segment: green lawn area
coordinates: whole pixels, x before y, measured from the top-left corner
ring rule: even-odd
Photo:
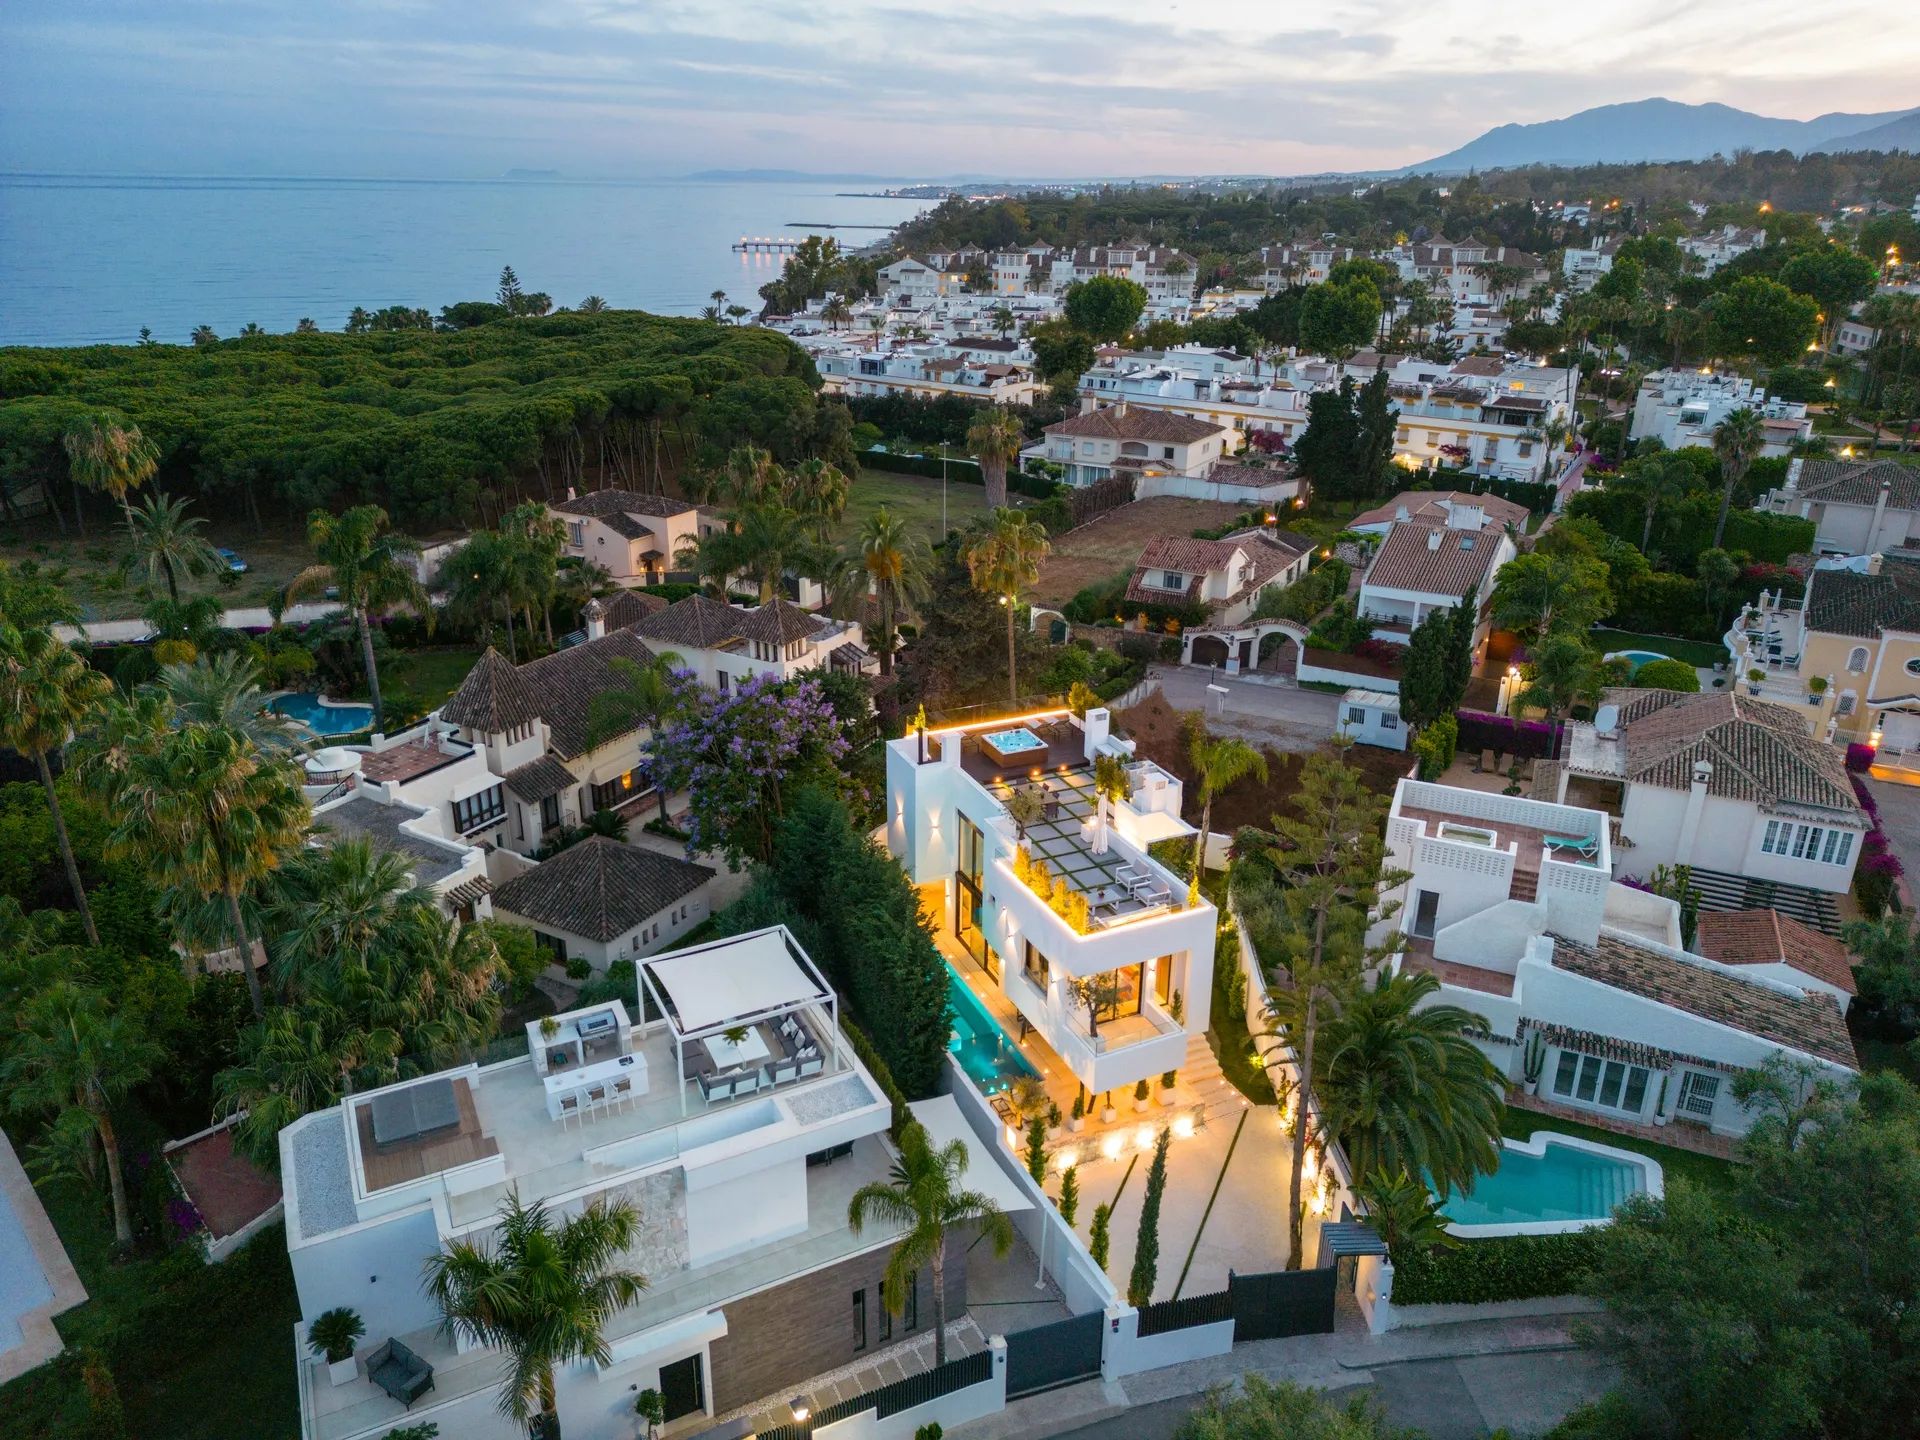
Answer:
[[[885,505],[895,517],[908,523],[932,544],[941,538],[941,482],[937,479],[862,468],[853,483],[847,508],[836,530],[835,541],[844,541],[855,534],[868,515]],[[950,528],[963,528],[975,517],[985,513],[985,494],[983,486],[956,482],[947,483],[947,522]]]
[[[118,1265],[110,1258],[112,1231],[103,1197],[73,1179],[42,1183],[38,1192],[91,1298],[55,1320],[71,1356],[83,1348],[98,1351],[112,1371],[124,1410],[125,1434],[143,1440],[288,1440],[299,1433],[297,1379],[292,1348],[292,1326],[299,1316],[282,1226],[269,1227],[223,1265],[204,1266],[190,1248]],[[9,1435],[58,1437],[98,1433],[85,1427],[86,1402],[76,1363],[63,1357],[0,1388],[0,1409]]]
[[[380,662],[379,669],[383,690],[390,696],[403,694],[416,700],[423,709],[437,708],[462,682],[480,656],[480,651],[464,647],[455,649],[437,649],[394,652]]]
[[[1729,657],[1724,646],[1706,642],[1630,632],[1620,630],[1597,628],[1592,633],[1593,643],[1605,653],[1631,649],[1640,649],[1666,655],[1699,667],[1710,668],[1717,663],[1726,663]]]
[[[1702,1188],[1713,1190],[1730,1190],[1738,1180],[1739,1167],[1731,1162],[1583,1124],[1510,1106],[1504,1112],[1502,1131],[1506,1137],[1525,1140],[1538,1130],[1560,1133],[1649,1156],[1662,1164],[1664,1179],[1682,1178]]]

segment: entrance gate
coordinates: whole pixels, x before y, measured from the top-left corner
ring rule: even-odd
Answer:
[[[1009,1400],[1099,1375],[1101,1368],[1105,1316],[1097,1311],[1007,1335],[1007,1396]]]

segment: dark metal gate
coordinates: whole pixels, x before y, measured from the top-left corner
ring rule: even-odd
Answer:
[[[1335,1267],[1329,1266],[1312,1269],[1229,1276],[1236,1342],[1333,1332],[1336,1285]]]
[[[1009,1399],[1039,1392],[1100,1374],[1105,1316],[1098,1311],[1007,1335],[1007,1394]]]

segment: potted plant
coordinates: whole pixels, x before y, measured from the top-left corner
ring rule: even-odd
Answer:
[[[727,1042],[734,1046],[739,1046],[745,1041],[749,1032],[749,1026],[736,1024],[726,1027],[722,1033]]]
[[[1660,1077],[1653,1123],[1658,1127],[1665,1127],[1669,1122],[1666,1105],[1670,1072],[1663,1072]]]
[[[1756,667],[1748,670],[1746,677],[1749,683],[1749,693],[1757,696],[1759,692],[1759,685],[1766,678],[1765,671]]]
[[[1530,1096],[1535,1095],[1544,1070],[1545,1054],[1544,1039],[1538,1030],[1529,1031],[1523,1055],[1523,1074],[1525,1093]]]
[[[320,1314],[309,1328],[309,1349],[327,1364],[330,1383],[337,1386],[352,1382],[358,1376],[354,1352],[356,1342],[365,1335],[365,1323],[356,1311],[348,1307],[336,1307]]]
[[[1149,1081],[1143,1077],[1137,1082],[1134,1092],[1134,1109],[1136,1113],[1143,1113],[1147,1110],[1151,1092]]]
[[[664,1423],[664,1397],[657,1389],[649,1387],[639,1392],[634,1403],[634,1412],[645,1424],[645,1440],[652,1440],[659,1425]]]
[[[1118,1113],[1113,1101],[1112,1090],[1102,1092],[1102,1107],[1101,1118],[1104,1123],[1111,1124],[1117,1120]]]
[[[1062,1122],[1062,1112],[1057,1104],[1050,1101],[1047,1108],[1046,1124],[1050,1130],[1058,1129]]]
[[[1809,699],[1808,704],[1818,704],[1828,689],[1830,684],[1825,677],[1813,677],[1808,680]]]
[[[1170,1106],[1175,1103],[1175,1087],[1177,1083],[1177,1071],[1170,1070],[1162,1074],[1160,1083],[1159,1104],[1164,1107]]]
[[[540,1032],[544,1040],[551,1042],[561,1029],[559,1021],[553,1015],[547,1015],[540,1020],[539,1025]]]
[[[1083,1086],[1074,1100],[1069,1119],[1069,1128],[1071,1132],[1078,1133],[1084,1129],[1086,1110],[1086,1095]]]

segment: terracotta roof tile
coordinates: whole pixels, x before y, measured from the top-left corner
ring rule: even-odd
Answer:
[[[442,719],[474,731],[496,735],[540,719],[548,725],[550,746],[562,759],[581,754],[588,748],[589,710],[594,696],[620,683],[613,661],[624,660],[644,665],[654,654],[632,629],[623,629],[515,667],[490,648],[440,711]]]
[[[1920,560],[1910,556],[1884,555],[1878,576],[1841,569],[1812,571],[1803,610],[1808,628],[1812,631],[1876,639],[1886,630],[1920,631]]]
[[[1853,461],[1807,459],[1801,461],[1795,493],[1800,496],[1828,502],[1871,506],[1876,503],[1883,483],[1889,488],[1888,505],[1893,508],[1906,509],[1920,508],[1920,470],[1893,460]]]
[[[1708,794],[1753,802],[1766,811],[1800,814],[1810,811],[1865,828],[1840,752],[1808,735],[1804,717],[1793,707],[1728,691],[1698,694],[1616,688],[1603,691],[1602,700],[1617,705],[1625,750],[1625,775],[1631,781],[1676,790],[1690,789],[1698,761],[1712,764]]]
[[[1496,531],[1469,531],[1449,529],[1443,526],[1407,522],[1394,524],[1365,576],[1365,586],[1457,598],[1476,587],[1481,587],[1505,537]]]
[[[1082,438],[1097,438],[1183,444],[1190,444],[1225,432],[1227,427],[1165,411],[1126,406],[1111,406],[1083,415],[1076,415],[1046,427],[1046,434]]]
[[[1697,952],[1727,965],[1785,964],[1851,995],[1858,993],[1849,954],[1843,942],[1769,908],[1739,911],[1702,911],[1698,917],[1695,945]]]
[[[590,836],[494,889],[494,905],[510,914],[600,943],[613,942],[656,914],[703,887],[716,873],[710,868],[597,835]]]

